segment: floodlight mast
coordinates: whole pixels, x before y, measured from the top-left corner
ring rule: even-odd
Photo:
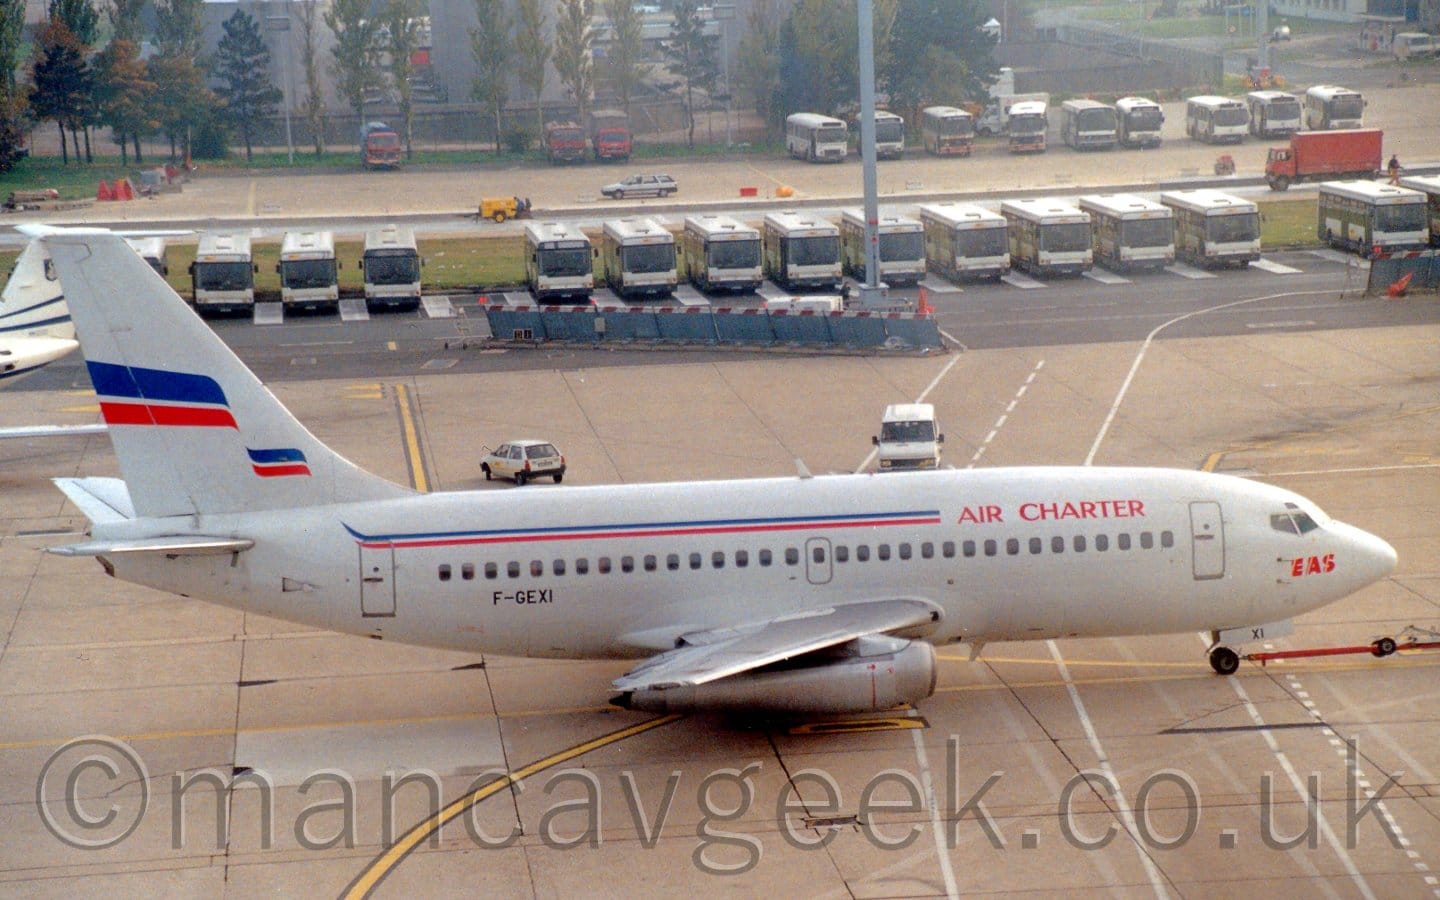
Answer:
[[[875,81],[872,0],[857,0],[860,103],[860,149],[863,171],[865,238],[865,282],[859,287],[858,299],[861,306],[882,306],[887,304],[888,287],[879,281],[878,210],[875,134]]]

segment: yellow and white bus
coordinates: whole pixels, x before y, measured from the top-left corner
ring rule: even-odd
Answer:
[[[1175,255],[1173,210],[1161,204],[1132,194],[1082,195],[1078,201],[1079,207],[1091,216],[1093,246],[1095,261],[1108,268],[1120,271],[1159,269],[1174,262]]]
[[[761,238],[758,230],[728,216],[713,214],[687,216],[681,235],[680,251],[685,261],[688,280],[702,290],[754,291],[763,281]]]
[[[535,300],[562,299],[588,301],[594,288],[594,251],[588,236],[575,225],[555,222],[529,222],[525,228],[525,258],[527,286]]]
[[[925,254],[928,270],[952,280],[1002,278],[1010,269],[1007,220],[998,213],[977,205],[957,202],[939,202],[921,205],[919,212],[925,235]]]
[[[786,144],[788,153],[793,157],[813,162],[843,162],[848,154],[848,128],[843,121],[826,116],[810,113],[795,113],[786,118]]]
[[[1317,235],[1330,246],[1356,252],[1367,258],[1383,252],[1424,248],[1428,244],[1427,197],[1422,191],[1370,181],[1323,182],[1319,185]]]
[[[1213,144],[1242,142],[1249,130],[1249,114],[1245,104],[1237,100],[1219,96],[1204,95],[1188,98],[1186,105],[1186,134],[1192,139]]]
[[[892,286],[906,286],[915,284],[924,277],[926,265],[923,227],[918,220],[898,215],[880,215],[877,224],[879,267],[878,280]],[[843,211],[840,224],[843,262],[843,272],[861,281],[867,280],[866,251],[866,225],[862,210],[848,209]]]
[[[673,293],[678,281],[674,235],[651,218],[626,218],[605,222],[602,230],[601,253],[607,286],[621,297],[655,295],[666,296]]]
[[[963,109],[945,106],[931,106],[922,110],[922,138],[925,151],[935,156],[968,156],[972,153],[975,130],[975,117]]]
[[[766,214],[762,227],[765,276],[777,284],[788,289],[811,288],[839,290],[843,283],[839,229],[832,223],[811,213],[786,211]]]
[[[1000,210],[1007,222],[1010,259],[1013,265],[1039,275],[1081,274],[1093,267],[1093,252],[1090,215],[1067,203],[1049,198],[1003,201]]]
[[[1244,267],[1260,256],[1259,210],[1255,203],[1212,189],[1194,189],[1163,192],[1159,195],[1160,202],[1174,211],[1176,255],[1179,260],[1206,267],[1236,265]]]

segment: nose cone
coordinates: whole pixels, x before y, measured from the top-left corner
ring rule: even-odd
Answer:
[[[1386,541],[1375,535],[1352,526],[1344,526],[1353,559],[1349,567],[1357,581],[1356,588],[1384,579],[1394,572],[1397,566],[1398,558],[1395,549]]]

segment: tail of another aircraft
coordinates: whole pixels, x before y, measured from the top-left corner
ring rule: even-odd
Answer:
[[[325,446],[305,429],[218,337],[119,236],[102,230],[78,229],[51,233],[44,238],[61,282],[136,515],[154,517],[248,512],[403,496],[407,489],[361,470]]]

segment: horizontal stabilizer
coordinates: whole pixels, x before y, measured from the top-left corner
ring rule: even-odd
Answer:
[[[931,623],[940,615],[936,606],[919,600],[891,599],[843,605],[797,616],[776,619],[742,628],[710,631],[686,635],[684,646],[656,655],[612,683],[620,692],[703,684],[873,634],[886,633]]]
[[[64,556],[107,556],[123,554],[146,554],[172,556],[196,556],[224,554],[245,551],[254,546],[254,541],[249,539],[190,535],[174,535],[131,540],[95,541],[47,548],[47,552]]]
[[[0,428],[0,439],[34,438],[82,436],[107,433],[107,426],[102,423],[80,425],[43,425],[8,427]]]
[[[136,517],[125,481],[117,478],[99,477],[86,477],[76,478],[64,477],[51,480],[66,496],[91,522],[99,524],[122,521]]]

